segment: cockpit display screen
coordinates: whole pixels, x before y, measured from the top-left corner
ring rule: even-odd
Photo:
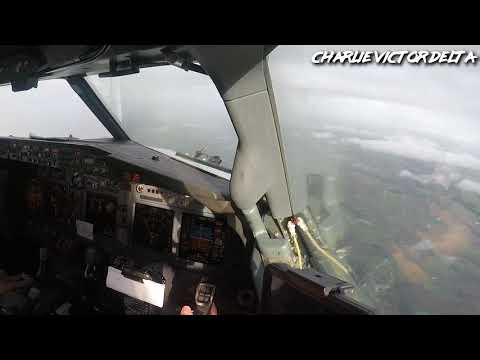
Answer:
[[[223,254],[226,229],[224,221],[220,219],[210,218],[187,214],[183,214],[182,223],[180,247],[180,257],[190,260],[208,264],[220,263],[223,259]]]
[[[107,195],[102,195],[93,193],[89,193],[87,196],[86,221],[93,223],[93,230],[94,234],[98,234],[106,237],[113,238],[116,230],[116,218],[117,202],[114,197]]]
[[[173,226],[174,212],[171,210],[149,206],[142,204],[136,204],[135,208],[134,233],[135,243],[163,253],[169,253],[171,250],[172,230]]]
[[[191,224],[191,230],[190,234],[191,238],[198,239],[203,239],[210,242],[214,241],[214,227],[213,227],[211,222],[202,222],[197,220],[199,219],[194,219]]]

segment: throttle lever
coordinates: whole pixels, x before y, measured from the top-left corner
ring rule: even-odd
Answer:
[[[206,279],[202,279],[198,285],[196,289],[195,295],[196,313],[200,315],[209,315],[214,299],[215,294],[216,286],[212,284],[207,282]]]

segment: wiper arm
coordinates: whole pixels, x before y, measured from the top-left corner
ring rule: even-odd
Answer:
[[[199,157],[189,155],[189,154],[178,152],[176,152],[175,155],[189,160],[209,167],[228,173],[231,173],[231,169],[229,169],[220,165],[221,159],[219,162],[219,157],[211,157],[207,155],[208,159],[214,159],[214,160],[218,159],[216,162],[205,160]]]

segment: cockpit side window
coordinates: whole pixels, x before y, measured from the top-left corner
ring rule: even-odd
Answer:
[[[280,46],[269,55],[269,65],[285,151],[290,190],[295,211],[303,220],[310,243],[308,251],[310,265],[355,283],[358,295],[382,314],[457,314],[480,313],[480,142],[479,104],[480,74],[476,66],[404,65],[384,66],[373,63],[364,65],[312,65],[312,55],[321,50],[337,51],[346,50],[406,50],[390,47]],[[444,50],[449,47],[437,47],[429,50]],[[425,49],[409,47],[412,51]]]

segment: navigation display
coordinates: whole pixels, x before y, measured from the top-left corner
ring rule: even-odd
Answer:
[[[144,246],[164,253],[168,253],[171,251],[172,231],[173,226],[174,212],[170,210],[159,208],[137,203],[135,207],[134,230],[134,234],[135,244]]]
[[[190,260],[205,263],[220,263],[223,259],[224,244],[226,233],[226,226],[224,220],[199,216],[184,214],[182,219],[182,223],[180,247],[180,257]]]

